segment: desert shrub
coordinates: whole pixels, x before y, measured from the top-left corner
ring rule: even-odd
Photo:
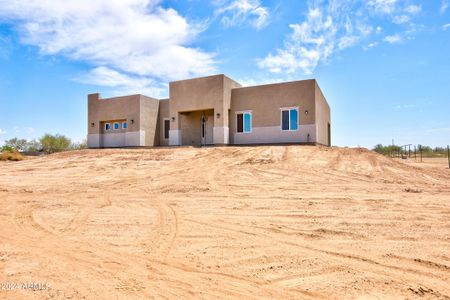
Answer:
[[[40,138],[39,141],[41,145],[42,149],[43,152],[50,153],[65,151],[69,149],[71,144],[71,140],[63,135],[58,135],[60,134],[54,135],[46,134]]]
[[[0,152],[7,152],[11,153],[15,151],[15,148],[11,146],[7,145],[5,145],[0,148]]]
[[[0,161],[19,161],[24,159],[24,158],[20,153],[16,151],[8,152],[5,151],[0,153]]]
[[[36,152],[40,152],[42,149],[42,147],[39,141],[35,140],[32,140],[27,142],[25,150],[27,152],[35,153]]]
[[[79,150],[88,148],[87,147],[87,141],[85,140],[80,141],[82,142],[76,143],[72,143],[71,147],[70,148],[74,150]]]
[[[392,145],[384,146],[381,144],[377,144],[372,150],[376,152],[385,155],[389,155],[392,153],[396,153],[400,151],[401,147],[399,146]]]
[[[25,139],[11,138],[13,139],[7,140],[4,142],[5,146],[8,146],[13,148],[17,150],[18,151],[24,151],[26,147],[27,143],[27,140]]]

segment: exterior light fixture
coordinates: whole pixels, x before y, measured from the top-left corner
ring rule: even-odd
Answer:
[[[305,115],[308,115],[309,112],[307,111],[309,110],[305,110]]]
[[[220,113],[218,113],[216,114],[217,118],[220,118]]]
[[[132,119],[131,122],[131,124],[134,124],[134,119]]]
[[[95,125],[95,123],[91,123],[91,127],[94,127]]]
[[[175,120],[175,117],[171,117],[172,122],[176,121]]]

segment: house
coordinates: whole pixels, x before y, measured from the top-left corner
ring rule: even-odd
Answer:
[[[285,143],[331,145],[330,108],[315,79],[245,87],[224,75],[215,75],[206,77],[170,82],[169,89],[170,98],[161,100],[141,95],[135,95],[103,99],[97,94],[88,94],[88,138],[88,148],[116,147],[200,145],[231,145]]]

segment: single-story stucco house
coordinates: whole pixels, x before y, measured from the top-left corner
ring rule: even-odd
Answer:
[[[224,75],[215,75],[206,77],[170,82],[169,89],[169,99],[156,99],[141,95],[134,95],[104,99],[98,93],[88,95],[88,134],[87,139],[89,148],[118,147],[200,145],[231,145],[285,143],[331,145],[330,108],[315,79],[245,87]]]

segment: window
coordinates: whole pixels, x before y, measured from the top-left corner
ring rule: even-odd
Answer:
[[[170,120],[169,119],[165,119],[164,122],[164,139],[169,139],[170,122]]]
[[[126,129],[127,127],[127,122],[122,122],[122,129]]]
[[[298,130],[298,122],[299,124],[298,115],[298,108],[282,108],[281,111],[281,129],[284,131],[293,131]]]
[[[119,128],[119,123],[118,122],[114,122],[113,126],[114,130],[118,130]]]
[[[107,131],[111,129],[111,127],[110,123],[105,123],[105,130]]]
[[[252,116],[251,112],[245,112],[241,113],[237,113],[237,132],[240,133],[250,133],[252,130]]]

